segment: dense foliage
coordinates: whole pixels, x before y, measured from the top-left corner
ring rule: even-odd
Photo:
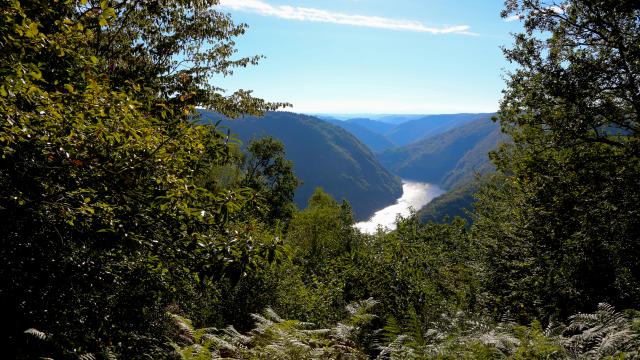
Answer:
[[[227,17],[207,8],[211,4],[174,2],[152,3],[66,1],[55,3],[9,1],[1,3],[0,110],[2,117],[0,132],[0,225],[2,229],[0,253],[0,301],[6,306],[1,337],[9,357],[31,358],[39,353],[61,357],[109,351],[125,357],[163,347],[165,308],[191,289],[228,275],[237,278],[245,267],[254,265],[273,249],[259,235],[246,230],[254,220],[244,218],[242,210],[257,200],[254,192],[245,187],[217,189],[198,186],[198,178],[209,168],[227,163],[232,159],[225,136],[212,127],[193,126],[194,105],[214,106],[224,112],[256,113],[276,106],[239,94],[226,97],[209,87],[207,79],[253,60],[230,60],[231,38],[242,33],[243,27],[234,26]],[[29,327],[50,334],[50,349],[38,349],[21,333]],[[178,66],[177,54],[191,62],[191,66]],[[205,52],[192,47],[211,43]]]
[[[422,223],[417,215],[397,220],[396,231],[366,235],[354,228],[354,208],[319,189],[309,190],[305,208],[299,211],[292,201],[299,181],[294,174],[298,149],[271,138],[237,140],[217,119],[234,129],[234,117],[260,114],[281,106],[254,99],[247,90],[228,95],[212,84],[216,75],[230,75],[235,67],[254,64],[259,58],[234,58],[234,38],[245,30],[215,9],[216,1],[60,1],[51,3],[12,0],[0,2],[0,298],[4,308],[0,339],[5,358],[105,359],[318,358],[377,359],[561,359],[638,358],[640,332],[640,288],[638,111],[640,107],[640,7],[632,0],[569,0],[555,7],[537,0],[507,0],[504,16],[522,16],[526,30],[505,53],[517,66],[509,81],[499,115],[503,131],[513,139],[491,155],[498,171],[479,186],[472,227],[458,217],[444,224]],[[347,182],[356,180],[345,166],[358,167],[381,183],[356,185],[393,193],[398,180],[376,164],[371,152],[341,129],[312,118],[293,114],[266,112],[266,118],[237,119],[238,129],[269,126],[269,121],[288,126],[310,146],[340,156],[315,164],[327,176],[344,175]],[[467,124],[485,129],[484,136],[441,134],[442,146],[473,140],[467,147],[489,148],[487,144],[501,137],[486,117],[482,124]],[[458,166],[462,171],[479,159],[469,156]],[[454,202],[469,195],[470,190],[448,195]],[[197,107],[211,108],[205,119]]]
[[[637,307],[640,303],[640,216],[638,212],[640,163],[639,140],[640,112],[640,8],[637,1],[566,1],[558,7],[550,7],[543,1],[508,1],[504,16],[515,14],[524,18],[526,32],[516,36],[514,47],[505,50],[506,57],[519,66],[511,75],[501,106],[500,119],[503,128],[515,141],[492,155],[501,175],[481,192],[478,215],[475,222],[477,239],[485,251],[486,267],[485,281],[497,312],[506,308],[526,320],[534,316],[564,318],[573,313],[590,309],[598,302],[607,302],[619,307]]]
[[[416,213],[416,216],[423,222],[446,223],[457,217],[464,219],[469,224],[473,223],[470,214],[473,212],[473,204],[476,202],[475,195],[480,185],[480,180],[476,180],[465,183],[435,198]]]

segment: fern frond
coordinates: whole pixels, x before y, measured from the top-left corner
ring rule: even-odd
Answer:
[[[24,333],[32,336],[40,340],[46,340],[50,337],[47,334],[34,328],[30,328],[26,330],[25,329]]]
[[[267,308],[264,312],[265,317],[275,322],[279,323],[284,321],[271,307],[267,307]]]
[[[510,354],[514,352],[516,348],[520,345],[520,341],[512,335],[505,333],[500,333],[493,331],[491,331],[480,336],[478,340],[485,345],[493,346],[500,351],[505,354]]]
[[[369,299],[359,301],[351,304],[347,305],[346,309],[351,316],[355,316],[359,314],[365,314],[371,311],[372,308],[376,306],[379,302],[371,298],[367,298]]]
[[[264,332],[267,328],[271,327],[274,323],[274,322],[259,314],[251,314],[251,316],[254,320],[256,323],[257,327],[253,331],[260,333]]]
[[[192,344],[196,341],[195,330],[192,324],[191,320],[176,314],[170,313],[169,314],[174,323],[178,328],[180,332],[176,335],[183,341],[187,344]]]
[[[610,356],[617,356],[626,352],[640,348],[639,335],[632,330],[633,326],[632,322],[621,313],[616,312],[612,305],[601,303],[594,314],[586,314],[582,313],[575,315],[570,318],[570,324],[566,327],[565,332],[572,335],[563,339],[563,345],[568,352],[575,358],[593,358],[595,359]]]
[[[565,331],[566,327],[564,324],[551,321],[547,326],[543,332],[543,336],[551,338],[552,337],[557,337],[561,336],[564,331]]]
[[[211,335],[208,339],[210,341],[214,344],[216,348],[220,350],[220,349],[233,352],[237,352],[239,350],[238,349],[235,345],[220,337],[215,336]]]
[[[251,338],[253,337],[244,335],[239,332],[232,326],[229,326],[223,330],[224,334],[227,335],[229,341],[235,345],[246,344],[247,344],[253,339]]]
[[[103,357],[107,359],[108,360],[117,360],[117,356],[116,355],[111,348],[106,348],[103,353]]]

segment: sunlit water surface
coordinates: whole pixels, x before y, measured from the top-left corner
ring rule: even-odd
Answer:
[[[411,213],[411,209],[418,210],[427,204],[436,197],[442,195],[445,191],[432,184],[426,183],[414,182],[403,180],[403,193],[396,203],[378,211],[367,221],[355,224],[356,228],[364,233],[375,234],[380,225],[385,231],[394,230],[396,226],[395,221],[397,216],[407,217]]]

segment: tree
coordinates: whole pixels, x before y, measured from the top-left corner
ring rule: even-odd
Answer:
[[[317,188],[309,199],[307,209],[296,214],[291,223],[286,242],[292,248],[297,261],[304,266],[309,276],[327,269],[337,258],[347,255],[352,251],[356,236],[356,232],[353,227],[354,221],[351,206],[345,201],[339,203],[320,188]]]
[[[234,59],[236,37],[243,35],[247,27],[245,24],[235,24],[229,15],[216,10],[217,0],[195,1],[170,1],[82,0],[71,16],[95,33],[90,44],[97,56],[105,60],[100,64],[103,71],[108,72],[112,88],[128,88],[130,83],[144,83],[148,94],[167,102],[172,106],[183,109],[193,106],[199,106],[232,118],[245,114],[259,115],[265,110],[274,110],[285,104],[266,102],[251,95],[251,91],[239,90],[227,96],[225,90],[215,85],[212,81],[215,77],[232,75],[234,68],[256,65],[262,56],[245,57]],[[104,26],[108,20],[110,26]]]
[[[475,226],[475,235],[485,248],[486,271],[485,284],[495,298],[492,302],[497,311],[508,310],[526,320],[532,316],[555,317],[589,309],[599,302],[608,302],[620,307],[636,307],[640,302],[640,269],[637,259],[640,254],[640,218],[637,206],[640,196],[637,179],[640,174],[639,139],[640,111],[640,7],[637,1],[590,0],[554,2],[535,0],[507,0],[503,17],[515,16],[524,20],[525,32],[516,35],[514,47],[504,50],[506,58],[518,66],[509,76],[499,115],[503,130],[515,139],[513,144],[504,146],[492,156],[502,176],[482,191]]]
[[[266,137],[261,139],[251,141],[248,146],[243,166],[245,174],[241,184],[252,189],[263,195],[269,211],[264,215],[266,221],[273,225],[277,222],[289,223],[296,209],[293,200],[295,191],[300,183],[293,172],[293,163],[286,159],[284,145],[279,141],[271,137]]]
[[[0,118],[0,298],[5,311],[0,337],[8,358],[73,357],[90,354],[114,354],[126,358],[168,356],[166,306],[184,302],[184,293],[199,286],[206,288],[216,279],[227,276],[237,277],[273,252],[267,234],[256,234],[251,223],[240,212],[255,198],[249,188],[213,190],[198,186],[197,177],[213,164],[229,164],[231,156],[226,136],[212,127],[194,125],[195,106],[208,106],[223,114],[256,113],[279,106],[252,98],[247,91],[227,97],[210,82],[214,74],[230,74],[233,67],[251,64],[257,59],[233,60],[233,37],[242,33],[244,26],[234,26],[228,17],[212,8],[217,2],[61,1],[56,3],[12,0],[0,3]],[[28,334],[43,334],[44,343]]]

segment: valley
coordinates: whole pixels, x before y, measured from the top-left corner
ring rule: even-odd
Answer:
[[[311,116],[284,112],[268,112],[262,117],[249,117],[223,121],[222,125],[228,127],[230,132],[240,140],[244,147],[252,141],[267,136],[273,137],[284,144],[287,158],[293,162],[294,173],[302,182],[295,193],[294,201],[299,208],[306,208],[308,200],[316,188],[321,188],[337,200],[345,199],[351,204],[356,220],[366,220],[378,210],[395,202],[402,194],[402,184],[400,179],[382,166],[368,147],[346,130]]]
[[[316,188],[320,188],[336,199],[349,201],[360,231],[374,233],[378,225],[391,230],[397,215],[408,216],[411,208],[424,220],[439,221],[456,216],[465,217],[464,209],[469,208],[473,200],[471,191],[477,175],[494,171],[487,154],[506,138],[500,133],[499,126],[491,120],[493,114],[390,115],[350,118],[338,115],[323,115],[311,116],[286,112],[268,112],[262,117],[248,117],[222,121],[222,127],[238,138],[245,148],[251,141],[267,136],[273,137],[284,144],[288,159],[292,160],[295,173],[302,183],[295,193],[294,201],[300,209],[306,208],[309,197]],[[221,116],[203,111],[203,118],[211,122]],[[437,200],[438,207],[422,210],[433,199]]]
[[[355,227],[364,233],[373,234],[377,232],[379,228],[385,231],[395,230],[396,226],[395,223],[398,216],[407,217],[414,211],[420,209],[439,196],[446,192],[440,188],[431,184],[407,181],[403,181],[403,194],[395,203],[376,212],[369,220],[361,222],[355,224]]]
[[[18,0],[0,2],[0,278],[0,302],[5,310],[0,328],[1,359],[115,360],[120,359],[196,360],[211,359],[352,360],[451,359],[640,359],[640,8],[638,0],[369,1],[253,0],[153,1],[77,0],[49,2]]]

